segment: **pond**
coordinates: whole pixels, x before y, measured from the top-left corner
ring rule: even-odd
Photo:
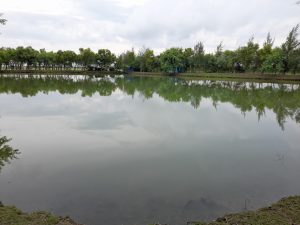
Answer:
[[[300,84],[257,83],[253,82],[195,80],[170,77],[92,76],[1,75],[0,80],[0,135],[12,139],[9,143],[14,149],[18,149],[18,156],[0,157],[0,200],[6,205],[14,205],[27,212],[40,210],[49,211],[58,215],[68,215],[76,221],[90,225],[145,225],[158,222],[162,224],[182,225],[190,221],[211,220],[230,212],[256,209],[276,201],[283,197],[300,194]]]

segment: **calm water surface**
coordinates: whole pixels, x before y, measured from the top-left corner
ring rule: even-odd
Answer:
[[[300,84],[281,84],[244,82],[183,80],[174,78],[148,78],[128,77],[40,76],[28,77],[16,76],[0,76],[0,135],[12,138],[10,145],[20,150],[18,158],[8,163],[0,160],[0,200],[7,205],[15,205],[25,211],[47,210],[59,215],[68,215],[79,222],[91,225],[145,225],[156,222],[178,225],[186,224],[187,221],[215,219],[225,213],[255,209],[276,201],[285,196],[300,194]]]

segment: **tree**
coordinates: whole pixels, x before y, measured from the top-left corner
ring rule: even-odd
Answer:
[[[109,70],[110,67],[112,63],[114,63],[116,59],[116,56],[113,54],[112,54],[110,50],[106,49],[100,49],[96,55],[96,57],[97,63],[102,70]]]
[[[119,56],[118,61],[119,67],[125,71],[138,71],[139,69],[139,64],[137,60],[136,61],[136,56],[133,48],[131,51],[127,51]]]
[[[189,69],[191,72],[193,65],[193,58],[194,52],[192,48],[186,48],[183,53],[184,55],[184,70],[187,71]]]
[[[183,72],[184,70],[184,53],[182,48],[172,48],[167,50],[160,55],[160,59],[161,67],[164,72],[171,73],[176,73]]]
[[[36,57],[36,51],[30,46],[25,48],[21,46],[20,46],[16,48],[16,50],[14,60],[18,66],[20,68],[18,69],[23,69],[24,64],[26,63],[28,68],[30,68],[30,66],[34,64]]]
[[[201,41],[197,43],[194,47],[194,53],[193,60],[193,64],[196,69],[203,69],[204,65],[204,57],[205,53],[204,50],[204,46],[202,42]]]
[[[201,41],[199,42],[194,46],[194,50],[195,54],[199,54],[204,55],[205,51],[204,53],[204,46],[202,42]]]
[[[80,52],[79,55],[79,61],[82,65],[83,66],[87,69],[87,68],[93,64],[96,64],[96,55],[90,48],[84,49],[85,48],[80,48],[79,51]]]
[[[203,68],[205,72],[217,72],[217,62],[216,57],[212,54],[206,54],[205,56],[204,54],[204,59]]]
[[[254,43],[254,37],[251,37],[248,42],[247,45],[242,47],[238,48],[237,53],[237,58],[240,64],[241,62],[242,64],[246,70],[250,70],[253,72],[254,72],[258,69],[259,65],[259,59],[258,55],[259,45],[260,44]]]
[[[216,54],[216,56],[220,56],[222,54],[224,46],[223,45],[223,41],[221,41],[217,47]]]
[[[138,64],[139,62],[139,67],[141,72],[150,72],[154,70],[154,66],[155,58],[153,50],[151,50],[148,48],[147,48],[139,51],[137,58]]]
[[[267,35],[266,41],[263,44],[263,48],[259,49],[258,52],[258,63],[259,65],[257,66],[261,67],[264,62],[265,62],[268,57],[272,52],[272,48],[274,44],[274,40],[276,40],[272,38],[270,33],[270,31]]]
[[[217,47],[215,55],[215,59],[214,66],[217,67],[212,70],[215,70],[217,72],[225,72],[232,71],[234,62],[235,62],[234,57],[234,52],[232,51],[226,50],[224,53],[223,50],[224,47],[223,42],[220,42],[220,43]]]
[[[267,72],[277,74],[275,73],[280,73],[284,72],[284,67],[283,60],[284,54],[281,48],[276,48],[272,50],[272,51],[267,57],[265,61],[263,62],[262,67],[262,72]]]
[[[284,56],[283,60],[284,68],[284,73],[288,72],[290,70],[291,58],[292,53],[300,46],[300,43],[298,39],[298,34],[299,24],[298,24],[294,27],[293,27],[291,31],[290,31],[285,43],[283,45],[282,43],[282,48]]]
[[[295,49],[297,50],[292,51],[290,55],[289,62],[290,72],[294,74],[297,74],[295,73],[300,72],[300,48]]]
[[[12,48],[1,48],[0,53],[0,63],[3,64],[4,64],[6,70],[9,66],[13,66],[13,68],[16,64],[15,60],[16,54],[16,50]]]
[[[75,52],[68,50],[67,51],[63,51],[63,63],[64,67],[68,67],[70,68],[72,67],[75,62],[76,64],[77,58],[77,56]]]

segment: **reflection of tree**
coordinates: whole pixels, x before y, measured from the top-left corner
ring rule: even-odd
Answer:
[[[11,160],[15,159],[17,154],[19,154],[19,150],[13,148],[7,144],[7,143],[11,140],[4,136],[2,137],[0,137],[0,170],[1,172],[1,168],[7,163],[10,163],[11,161]]]
[[[152,98],[155,93],[167,101],[174,102],[188,102],[195,108],[200,108],[202,99],[207,98],[211,99],[215,107],[220,103],[230,103],[235,107],[239,109],[243,115],[252,110],[256,111],[259,119],[265,114],[266,110],[270,110],[275,113],[279,125],[283,130],[285,121],[290,118],[300,123],[300,84],[270,84],[251,82],[223,81],[193,81],[176,78],[148,77],[98,77],[58,76],[38,76],[26,77],[17,75],[13,77],[9,76],[4,76],[0,77],[0,93],[19,93],[24,97],[33,96],[40,92],[46,93],[57,91],[62,94],[74,94],[80,92],[82,96],[91,96],[96,93],[102,96],[108,96],[118,89],[131,96],[138,93],[146,99]]]

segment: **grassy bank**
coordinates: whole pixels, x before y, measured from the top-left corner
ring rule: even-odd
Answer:
[[[176,75],[178,77],[183,77],[207,79],[234,79],[253,80],[257,80],[276,81],[300,81],[300,75],[293,75],[289,74],[285,75],[263,74],[257,73],[181,73]],[[136,76],[165,76],[168,74],[156,72],[158,73],[133,72],[131,75]]]
[[[300,196],[285,198],[276,203],[271,206],[264,208],[260,209],[256,211],[240,213],[228,215],[218,219],[214,222],[202,223],[204,222],[190,222],[189,225],[300,225]]]
[[[188,225],[300,225],[300,196],[296,196],[292,197],[285,198],[274,204],[268,207],[264,208],[254,211],[239,213],[227,215],[223,217],[218,219],[214,222],[188,222]],[[10,207],[4,206],[0,204],[0,224],[3,225],[80,225],[68,218],[57,217],[53,215],[46,212],[37,212],[28,214],[21,211],[14,207]]]
[[[279,75],[270,74],[250,73],[206,73],[181,73],[176,75],[176,77],[187,78],[209,79],[228,80],[250,80],[275,82],[282,81],[289,81],[300,82],[300,74],[292,75],[293,74]],[[105,75],[112,74],[110,75],[125,74],[119,71],[97,71],[75,70],[0,70],[0,74],[33,74],[60,75]],[[168,76],[168,73],[158,72],[133,72],[129,75],[136,76]]]
[[[14,207],[2,206],[0,202],[0,224],[3,225],[81,225],[76,223],[69,218],[67,218],[57,217],[49,213],[45,212],[36,212],[27,214],[22,212],[18,209]]]

